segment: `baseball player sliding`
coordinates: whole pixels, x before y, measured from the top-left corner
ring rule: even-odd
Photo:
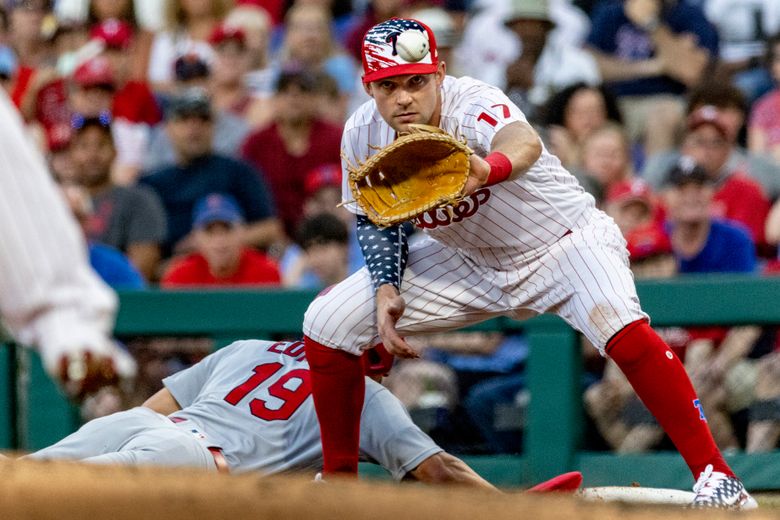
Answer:
[[[76,432],[52,446],[29,455],[33,459],[76,459],[92,463],[197,467],[210,470],[227,469],[232,472],[258,471],[267,474],[296,470],[318,471],[321,467],[322,456],[317,419],[311,398],[310,375],[302,341],[276,342],[251,340],[237,342],[208,356],[197,364],[164,380],[165,387],[139,407],[91,421]],[[379,463],[398,480],[407,476],[429,483],[454,483],[495,489],[462,461],[446,453],[412,422],[402,405],[387,389],[369,379],[365,388],[365,409],[362,416],[360,450],[365,458]]]
[[[68,394],[80,396],[104,384],[114,382],[117,376],[132,376],[136,370],[131,357],[109,339],[116,308],[116,297],[91,269],[88,263],[86,246],[77,226],[56,189],[42,157],[25,133],[22,121],[4,91],[0,90],[0,181],[0,314],[6,327],[21,343],[36,346],[41,354],[46,370],[61,382]]]
[[[696,478],[694,507],[756,508],[756,504],[722,457],[711,436],[697,396],[679,360],[652,329],[638,302],[624,241],[614,221],[595,208],[594,200],[546,149],[522,113],[499,89],[468,77],[457,79],[446,75],[446,64],[438,60],[435,38],[428,26],[411,19],[392,19],[370,28],[363,40],[363,84],[371,98],[347,120],[342,141],[344,179],[343,198],[348,208],[358,215],[358,237],[368,266],[314,300],[305,314],[304,329],[314,402],[321,428],[325,473],[356,473],[361,433],[359,426],[365,391],[360,354],[381,341],[390,353],[407,359],[418,356],[403,338],[410,335],[451,330],[499,316],[523,318],[542,313],[556,313],[617,363],[642,399],[671,438]],[[473,152],[463,201],[419,215],[414,222],[428,237],[409,248],[401,225],[379,228],[356,205],[347,180],[350,165],[359,164],[410,129],[409,124],[429,124],[464,139]]]

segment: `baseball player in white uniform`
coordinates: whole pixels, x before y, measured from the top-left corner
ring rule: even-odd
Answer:
[[[716,448],[687,373],[666,344],[652,330],[637,298],[622,234],[612,220],[595,207],[594,200],[546,149],[519,109],[498,89],[473,79],[446,77],[446,65],[438,60],[434,35],[426,25],[411,19],[392,19],[370,28],[363,40],[363,83],[371,98],[347,120],[342,141],[344,177],[343,200],[358,219],[358,238],[368,265],[315,300],[305,314],[304,329],[315,406],[321,424],[325,473],[356,472],[363,390],[359,355],[381,341],[389,353],[409,359],[418,355],[402,338],[416,334],[451,330],[498,316],[521,318],[547,312],[559,315],[618,364],[679,449],[697,480],[695,506],[749,507],[755,504]],[[434,125],[464,139],[474,152],[470,159],[471,172],[461,201],[448,208],[430,211],[413,221],[428,236],[409,249],[402,226],[379,228],[360,213],[347,182],[347,164],[358,164],[395,139],[411,123]]]
[[[69,392],[79,395],[84,389],[82,384],[100,383],[97,379],[85,380],[83,357],[87,352],[95,365],[106,363],[102,370],[113,370],[124,376],[131,376],[135,370],[133,359],[108,338],[113,326],[117,302],[114,294],[89,267],[86,245],[78,227],[57,190],[40,153],[26,134],[21,118],[4,91],[0,91],[0,274],[0,314],[6,327],[23,344],[36,346],[41,354],[46,370],[61,381]],[[109,373],[104,379],[112,379]]]
[[[321,468],[322,456],[317,419],[312,402],[308,368],[302,341],[278,342],[250,340],[236,342],[208,356],[195,365],[163,380],[164,388],[140,407],[94,420],[54,445],[27,456],[33,459],[69,459],[101,464],[184,466],[215,470],[224,469],[236,473],[255,471],[268,474],[290,471],[317,471]],[[369,378],[365,390],[365,408],[361,422],[361,453],[364,458],[379,463],[398,480],[407,476],[431,483],[454,482],[493,489],[490,485],[460,460],[446,453],[412,422],[403,406],[389,391]]]

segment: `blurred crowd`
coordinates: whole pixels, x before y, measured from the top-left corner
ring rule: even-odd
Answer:
[[[368,98],[360,81],[362,36],[371,25],[395,16],[417,18],[432,27],[449,74],[471,76],[498,86],[523,110],[544,141],[623,231],[635,277],[670,277],[682,273],[752,273],[769,276],[780,271],[780,1],[771,0],[0,0],[0,84],[17,106],[87,238],[93,267],[114,288],[261,286],[320,289],[339,281],[363,266],[352,215],[341,208],[340,136],[347,115]],[[463,334],[420,339],[425,361],[398,367],[388,383],[446,447],[465,442],[489,452],[518,451],[526,402],[523,371],[528,348],[522,336]],[[660,330],[685,360],[721,448],[773,449],[780,439],[780,354],[776,329],[742,328]],[[663,435],[616,369],[586,350],[585,404],[592,421],[593,445],[635,452],[664,444]]]

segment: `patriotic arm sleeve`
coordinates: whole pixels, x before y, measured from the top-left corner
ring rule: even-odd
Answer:
[[[378,289],[381,285],[390,284],[399,289],[407,261],[408,253],[408,244],[406,234],[401,225],[392,226],[385,228],[380,228],[374,224],[365,216],[357,215],[357,228],[358,240],[373,282],[374,288]]]

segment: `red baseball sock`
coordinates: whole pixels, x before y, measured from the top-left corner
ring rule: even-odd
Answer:
[[[324,346],[307,337],[304,337],[306,355],[310,368],[311,385],[315,408],[320,425],[323,454],[323,474],[342,473],[357,474],[359,450],[360,419],[364,400],[365,386],[363,368],[360,357],[341,350]]]
[[[688,465],[696,480],[708,464],[712,464],[715,470],[733,476],[731,468],[727,465],[714,441],[700,406],[698,398],[683,365],[670,349],[645,320],[639,320],[628,325],[610,339],[606,347],[606,352],[622,370],[640,398],[669,436]]]

